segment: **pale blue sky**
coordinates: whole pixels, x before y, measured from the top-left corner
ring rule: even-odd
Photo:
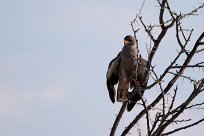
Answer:
[[[109,99],[105,83],[105,75],[109,61],[121,50],[123,37],[128,34],[132,34],[130,22],[134,17],[136,12],[140,7],[141,1],[130,0],[128,1],[110,1],[106,0],[100,1],[88,0],[86,1],[78,0],[0,0],[0,101],[0,136],[103,136],[108,135],[113,122],[121,104],[112,104]],[[204,13],[197,19],[194,17],[184,25],[194,28],[196,32],[193,41],[204,29]],[[152,8],[152,3],[148,2],[147,6],[145,7],[144,18],[148,23],[157,21],[154,12],[158,11],[156,7]],[[200,3],[189,2],[176,4],[174,8],[183,11],[188,11]],[[134,109],[132,113],[127,113],[122,122],[126,124],[135,116],[134,112],[138,109]],[[139,39],[142,46],[149,42],[147,36],[140,32]],[[193,131],[184,131],[184,135],[189,136],[196,131],[197,136],[201,136],[200,132],[195,130]],[[141,47],[141,52],[146,58],[145,46]],[[167,62],[166,57],[162,57],[160,61],[163,63]],[[168,39],[164,40],[168,43],[173,36],[170,34]],[[170,47],[168,51],[175,51],[175,48]],[[167,47],[162,47],[160,51],[162,53]],[[164,52],[163,56],[170,55]],[[154,60],[156,64],[159,58]],[[122,125],[120,132],[124,127]]]

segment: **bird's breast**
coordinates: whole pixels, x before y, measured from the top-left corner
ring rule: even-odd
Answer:
[[[121,53],[121,58],[124,58],[122,59],[127,61],[128,60],[137,60],[139,55],[139,53],[136,47],[134,46],[124,46]]]

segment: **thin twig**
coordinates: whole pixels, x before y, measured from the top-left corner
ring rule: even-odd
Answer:
[[[176,86],[176,88],[174,90],[174,94],[172,98],[171,104],[169,108],[168,113],[171,111],[174,105],[177,93],[178,89],[178,86]]]
[[[186,109],[190,109],[198,106],[204,105],[204,102],[201,103],[192,105],[191,105],[187,107],[186,108]]]
[[[190,80],[190,81],[195,83],[197,82],[193,79],[191,79],[191,78],[181,74],[179,75],[177,73],[169,72],[168,73],[175,75],[177,75],[184,78]]]
[[[204,8],[204,2],[203,4],[199,6],[193,10],[191,12],[187,13],[181,15],[180,20],[189,16],[196,15],[198,15],[196,13],[200,10]]]
[[[147,109],[146,104],[144,100],[144,99],[140,93],[141,101],[142,99],[142,104],[145,110],[146,115],[146,119],[147,125],[148,136],[150,136],[150,124],[149,113]]]
[[[192,65],[188,65],[187,68],[199,68],[204,67],[204,62],[199,62],[199,63]],[[179,65],[175,66],[172,66],[171,69],[180,68],[183,66],[177,66]],[[202,64],[203,64],[203,65],[202,66]]]

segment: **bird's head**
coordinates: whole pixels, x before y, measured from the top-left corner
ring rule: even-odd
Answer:
[[[134,37],[133,37],[129,35],[127,35],[124,39],[124,45],[129,45],[130,46],[135,44],[135,41]]]

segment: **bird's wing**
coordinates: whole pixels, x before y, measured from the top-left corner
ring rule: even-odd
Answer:
[[[115,101],[116,92],[114,86],[114,85],[118,83],[119,78],[118,76],[118,72],[120,60],[120,56],[118,53],[118,56],[112,60],[109,64],[108,70],[106,76],[107,80],[106,82],[109,93],[109,96],[112,102],[114,103]]]
[[[147,85],[149,77],[149,76],[148,74],[145,80],[143,80],[143,79],[145,75],[145,73],[147,69],[146,64],[147,66],[147,61],[141,57],[139,63],[138,62],[137,77],[137,81],[139,85],[141,88],[145,88]],[[138,87],[135,87],[132,92],[129,93],[129,95],[130,97],[133,92],[136,93],[134,92],[140,92],[140,94],[138,93],[137,93],[134,95],[133,95],[128,104],[127,109],[129,111],[133,110],[132,109],[135,105],[137,101],[141,99],[141,95],[142,97],[144,93],[144,91],[141,91],[141,92],[138,90]]]
[[[149,73],[144,81],[144,79],[143,79],[147,70],[147,61],[141,57],[140,60],[138,67],[138,69],[137,80],[142,88],[146,87],[149,79]]]

